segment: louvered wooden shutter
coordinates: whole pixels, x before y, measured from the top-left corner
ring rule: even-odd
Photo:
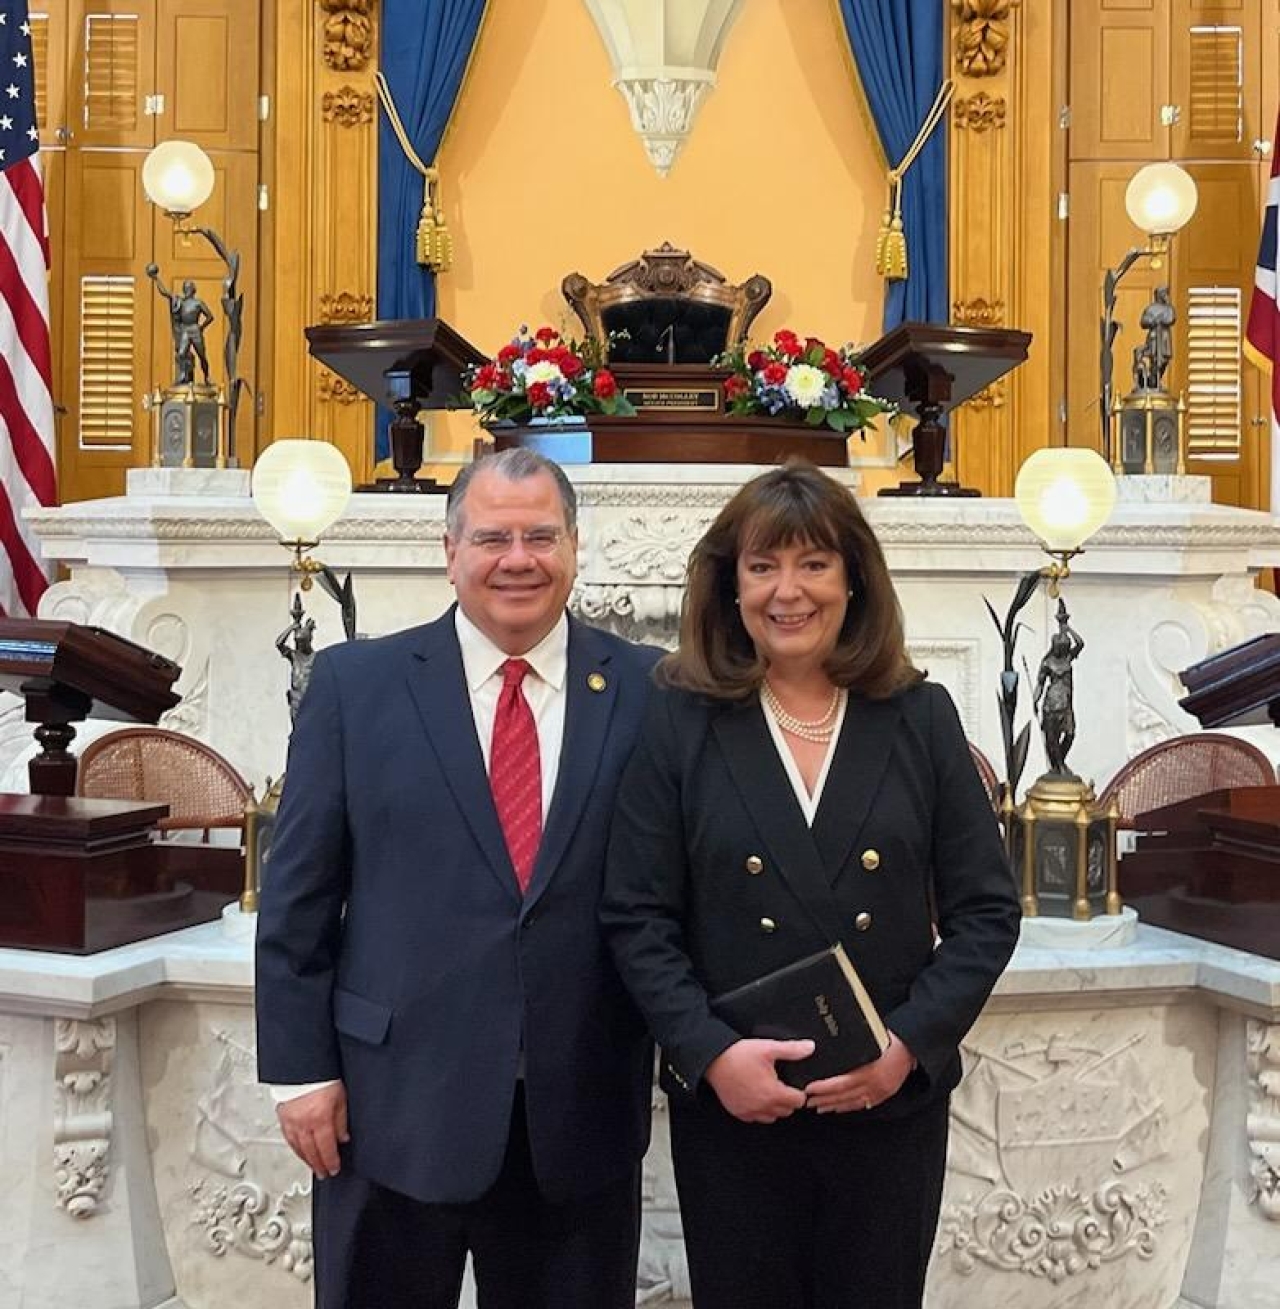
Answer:
[[[138,401],[134,375],[135,279],[129,276],[98,276],[83,276],[80,286],[81,349],[79,402],[81,447],[87,449],[130,449],[132,445],[135,408]]]
[[[85,54],[84,127],[87,131],[128,130],[137,126],[139,111],[139,16],[127,14],[90,14],[85,15]]]
[[[1188,132],[1190,140],[1201,146],[1234,144],[1242,141],[1244,130],[1244,45],[1242,28],[1235,26],[1195,26],[1190,29],[1189,112]]]
[[[1241,374],[1242,294],[1236,286],[1192,286],[1188,289],[1187,334],[1188,361],[1186,390],[1188,454],[1195,458],[1234,458],[1239,456],[1242,418]]]

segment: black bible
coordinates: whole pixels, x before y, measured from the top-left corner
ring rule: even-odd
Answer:
[[[816,1052],[805,1060],[777,1062],[778,1077],[789,1085],[801,1089],[809,1083],[843,1073],[877,1059],[889,1045],[888,1032],[843,946],[837,944],[712,999],[712,1012],[744,1036],[780,1040],[813,1039]]]

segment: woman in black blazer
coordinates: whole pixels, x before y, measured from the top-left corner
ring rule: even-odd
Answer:
[[[959,1043],[974,1021],[1016,943],[1020,910],[991,809],[950,698],[909,664],[898,603],[878,543],[849,492],[812,466],[792,463],[748,482],[727,505],[691,554],[679,652],[664,659],[642,739],[620,786],[601,913],[622,976],[663,1048],[662,1083],[670,1098],[672,1148],[696,1309],[918,1309],[938,1216],[945,1165],[948,1095],[960,1077]],[[776,1063],[809,1057],[811,1042],[751,1039],[713,1014],[709,999],[831,945],[838,938],[854,962],[891,1036],[876,1061],[795,1089],[777,1078]]]

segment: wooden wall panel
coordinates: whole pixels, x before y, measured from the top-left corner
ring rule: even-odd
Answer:
[[[366,321],[373,316],[376,264],[376,175],[377,111],[372,79],[377,65],[375,24],[368,3],[344,5],[332,0],[280,0],[276,7],[275,58],[276,96],[272,116],[273,166],[270,253],[274,299],[272,332],[274,368],[265,439],[305,434],[332,441],[346,454],[356,480],[367,480],[372,471],[373,405],[307,356],[303,328],[314,323]]]
[[[1049,440],[1052,323],[1054,87],[1047,73],[1052,66],[1053,14],[1042,5],[1015,4],[1007,18],[990,23],[1002,39],[997,58],[973,56],[983,48],[966,42],[966,25],[987,22],[986,7],[957,0],[952,5],[951,75],[957,83],[951,116],[950,253],[953,322],[1014,327],[1033,332],[1029,362],[956,412],[953,419],[959,480],[992,495],[1010,495],[1016,470],[1026,454]]]

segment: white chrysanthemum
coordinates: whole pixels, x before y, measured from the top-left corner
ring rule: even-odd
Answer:
[[[553,383],[561,380],[563,375],[558,365],[550,361],[540,361],[527,367],[525,374],[526,386],[539,382],[546,383]]]
[[[829,380],[822,370],[807,364],[795,364],[788,369],[784,384],[784,389],[791,400],[800,408],[810,408],[818,405]]]

